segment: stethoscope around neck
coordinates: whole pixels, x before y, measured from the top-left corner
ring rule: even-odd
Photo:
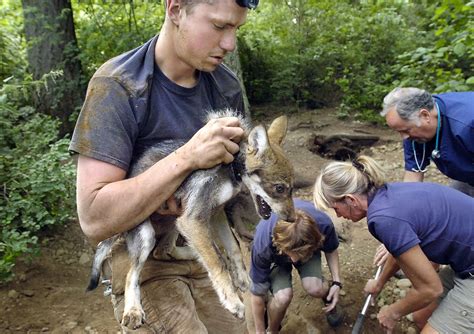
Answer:
[[[441,116],[437,102],[435,102],[435,104],[437,111],[437,125],[436,134],[435,147],[433,151],[431,153],[431,158],[432,160],[441,158],[440,157],[439,144],[439,136],[441,121]],[[421,163],[418,162],[415,145],[415,141],[412,141],[412,147],[417,168],[412,168],[412,171],[417,172],[421,172],[423,173],[427,171],[427,169],[421,169],[424,163],[426,150],[426,143],[423,143],[423,150]]]

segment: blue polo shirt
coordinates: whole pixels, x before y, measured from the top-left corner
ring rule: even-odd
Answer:
[[[440,152],[440,157],[432,159],[431,152],[435,149],[436,137],[426,143],[425,154],[423,157],[423,144],[414,142],[417,159],[421,169],[425,169],[430,164],[430,160],[433,160],[439,170],[444,174],[453,179],[464,182],[474,186],[474,92],[455,92],[453,93],[446,93],[433,96],[439,107],[439,111],[441,115],[441,126],[440,130],[438,151]],[[409,171],[418,170],[414,155],[413,141],[408,139],[404,141],[405,169]]]
[[[397,257],[418,244],[429,260],[436,263],[450,265],[455,272],[461,274],[474,271],[474,217],[473,213],[474,205],[474,198],[449,187],[438,184],[415,182],[411,183],[404,182],[400,183],[390,183],[379,189],[368,201],[367,221],[370,233],[386,246],[388,250],[393,256]]]
[[[287,255],[279,255],[277,250],[272,244],[273,229],[280,218],[273,212],[271,216],[268,220],[261,220],[257,226],[253,242],[251,261],[250,277],[254,283],[263,283],[268,282],[272,264],[287,264],[292,262]],[[316,209],[311,202],[296,199],[294,200],[295,208],[303,211],[310,215],[315,221],[320,232],[325,238],[322,248],[318,251],[331,252],[338,248],[339,244],[338,237],[331,219],[324,213]]]

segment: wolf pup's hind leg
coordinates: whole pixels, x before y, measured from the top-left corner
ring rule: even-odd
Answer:
[[[188,240],[189,244],[197,253],[201,262],[209,273],[209,277],[218,296],[223,306],[238,318],[243,319],[244,315],[244,305],[240,299],[232,282],[230,275],[218,253],[217,247],[214,245],[209,223],[206,219],[197,219],[196,216],[184,215],[177,219],[178,231]]]
[[[98,287],[103,262],[112,247],[113,243],[117,240],[117,237],[112,237],[99,243],[96,250],[93,261],[90,278],[89,284],[85,291],[91,291]]]
[[[148,220],[146,221],[127,233],[126,242],[131,262],[131,266],[126,278],[125,293],[125,301],[124,311],[122,319],[122,325],[132,329],[139,328],[143,323],[145,319],[145,314],[141,305],[140,286],[140,273],[149,255],[153,249],[155,244],[155,233],[151,224]]]
[[[231,229],[226,215],[223,209],[211,218],[211,226],[217,233],[226,253],[225,261],[229,263],[229,271],[232,278],[232,281],[235,287],[243,292],[247,291],[249,286],[249,281],[239,244],[234,234]]]

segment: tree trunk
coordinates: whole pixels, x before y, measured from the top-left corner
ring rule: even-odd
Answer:
[[[240,60],[238,54],[238,49],[236,44],[236,50],[235,48],[234,52],[228,54],[225,59],[225,62],[237,76],[239,80],[242,89],[244,101],[245,114],[246,113],[249,118],[250,116],[250,108],[244,84]]]
[[[35,105],[38,111],[57,117],[61,121],[60,136],[72,131],[74,122],[70,117],[82,102],[86,87],[81,64],[78,56],[79,52],[74,27],[72,7],[70,0],[22,0],[25,33],[27,42],[27,53],[30,71],[36,81],[46,74],[56,71],[63,72],[59,77],[47,76],[46,85],[35,97]]]

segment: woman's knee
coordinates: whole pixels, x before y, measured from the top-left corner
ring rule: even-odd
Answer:
[[[303,279],[302,282],[303,287],[308,294],[309,295],[315,298],[323,298],[325,297],[327,293],[327,288],[326,290],[323,283],[321,279],[315,278],[311,278],[313,279]]]
[[[322,298],[326,297],[326,292],[322,287],[320,288],[314,288],[306,290],[309,296],[316,298]]]
[[[292,299],[293,295],[293,291],[290,287],[285,289],[279,290],[279,291],[275,293],[273,297],[278,307],[288,307]]]

